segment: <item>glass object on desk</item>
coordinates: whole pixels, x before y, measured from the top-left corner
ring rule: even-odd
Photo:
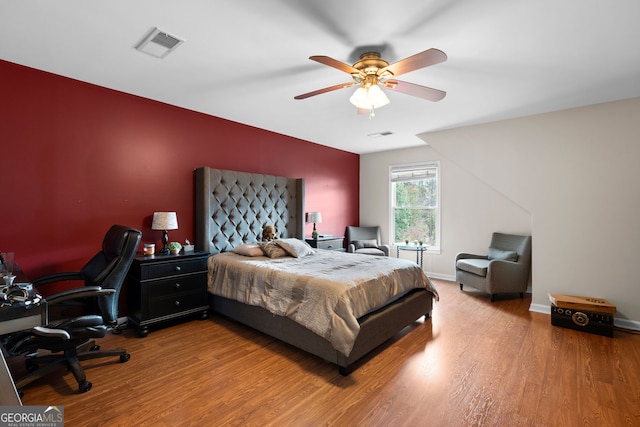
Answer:
[[[12,286],[15,278],[16,278],[16,276],[11,274],[5,274],[3,277],[4,282],[4,286],[7,287],[7,288]]]
[[[14,253],[12,252],[5,252],[3,253],[2,254],[2,271],[3,275],[10,276],[12,275],[14,266]]]
[[[13,285],[14,280],[16,276],[13,275],[14,263],[14,252],[3,252],[2,255],[2,277],[4,282],[3,285],[4,289],[8,289],[9,287]]]

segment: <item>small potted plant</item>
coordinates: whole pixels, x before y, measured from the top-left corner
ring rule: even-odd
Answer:
[[[168,244],[168,248],[169,248],[171,254],[178,254],[182,248],[182,245],[178,242],[171,242]]]

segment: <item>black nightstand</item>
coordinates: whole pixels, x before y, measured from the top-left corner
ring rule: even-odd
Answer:
[[[304,239],[308,244],[314,248],[321,249],[329,250],[344,251],[343,243],[344,239],[344,236],[320,236],[316,238],[310,238]]]
[[[200,318],[206,318],[208,309],[207,278],[207,260],[210,253],[198,251],[175,255],[160,255],[140,256],[135,258],[127,276],[128,296],[127,304],[129,321],[137,326],[139,336],[143,337],[148,334],[150,325],[200,312]]]

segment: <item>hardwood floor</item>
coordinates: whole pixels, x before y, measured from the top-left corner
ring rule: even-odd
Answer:
[[[339,376],[337,367],[219,316],[185,322],[151,332],[147,338],[137,338],[132,329],[99,340],[102,348],[125,347],[132,354],[130,362],[122,364],[108,359],[83,362],[93,389],[80,395],[72,375],[63,369],[25,388],[23,401],[25,405],[64,405],[66,426],[187,426],[191,425],[272,426],[397,426],[640,426],[640,335],[617,330],[613,339],[552,326],[548,315],[528,312],[531,296],[499,298],[492,304],[488,297],[470,288],[461,293],[456,283],[434,280],[441,297],[430,320],[421,319],[372,355],[348,377]],[[21,370],[20,360],[12,359],[12,368]]]

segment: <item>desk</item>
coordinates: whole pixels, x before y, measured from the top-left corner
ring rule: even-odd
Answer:
[[[428,246],[424,245],[398,245],[397,248],[397,256],[399,259],[399,254],[401,250],[404,251],[411,251],[416,252],[416,262],[422,270],[423,266],[423,258],[424,252],[428,251]]]
[[[22,404],[9,369],[6,362],[3,352],[0,352],[0,385],[2,389],[2,393],[0,393],[0,406],[21,406]]]
[[[47,306],[43,299],[40,304],[32,308],[27,309],[23,306],[20,307],[8,306],[0,308],[0,335],[8,334],[29,329],[36,326],[41,326],[47,324]]]
[[[46,324],[48,319],[47,305],[44,297],[39,304],[28,309],[23,305],[16,305],[12,306],[6,305],[0,308],[0,335],[31,329],[32,327]],[[21,401],[5,359],[5,351],[3,347],[0,352],[0,387],[3,391],[0,395],[0,406],[22,406]],[[29,283],[29,281],[22,271],[16,268],[14,272],[16,276],[14,283]]]
[[[0,307],[0,335],[7,334],[30,329],[35,326],[47,325],[48,319],[48,314],[46,302],[43,297],[38,305],[27,307],[23,304],[18,303],[13,305],[4,305]],[[13,272],[16,276],[14,284],[31,282],[21,270],[17,269]],[[35,290],[30,291],[35,293]]]

